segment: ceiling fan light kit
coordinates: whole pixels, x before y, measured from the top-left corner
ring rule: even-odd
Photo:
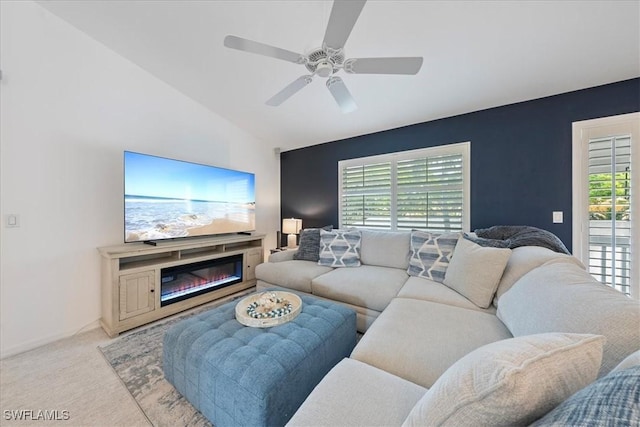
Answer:
[[[278,106],[309,84],[315,75],[327,79],[326,85],[343,113],[348,113],[357,109],[355,101],[341,78],[334,75],[341,70],[351,74],[389,74],[416,75],[424,62],[422,57],[353,58],[345,59],[344,46],[367,0],[335,0],[332,8],[324,38],[322,48],[316,49],[307,55],[297,53],[258,42],[231,35],[226,36],[224,40],[224,46],[234,49],[270,57],[304,65],[311,74],[302,76],[292,82],[265,103],[270,106]]]

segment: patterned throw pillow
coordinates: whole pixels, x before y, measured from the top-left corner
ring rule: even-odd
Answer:
[[[360,258],[360,253],[361,235],[360,231],[354,231],[336,230],[330,231],[320,230],[320,251],[318,264],[323,266],[336,267],[357,267],[361,265]]]
[[[558,406],[544,417],[536,422],[533,426],[624,426],[638,425],[640,419],[640,365],[623,370],[614,372],[600,379],[576,393]]]
[[[299,260],[304,260],[316,262],[319,260],[320,242],[320,228],[310,228],[301,230],[299,246],[292,259]],[[333,228],[332,224],[321,228],[322,230],[331,231]]]
[[[418,230],[412,230],[411,235],[411,254],[409,266],[407,273],[411,276],[421,277],[442,283],[453,251],[461,233],[435,233]]]

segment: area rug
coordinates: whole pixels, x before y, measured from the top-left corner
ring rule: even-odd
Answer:
[[[166,331],[170,326],[182,320],[233,300],[238,300],[254,291],[247,291],[191,310],[186,312],[125,334],[108,344],[98,347],[106,360],[121,380],[151,424],[156,427],[174,427],[178,426],[193,427],[212,427],[211,423],[180,394],[175,389],[164,377],[162,369],[162,354],[163,338]],[[357,342],[363,334],[357,333]]]
[[[98,348],[131,394],[151,424],[157,427],[173,427],[177,426],[200,427],[210,427],[211,423],[186,400],[164,377],[162,369],[162,350],[164,334],[169,327],[179,321],[230,301],[244,296],[251,292],[244,293],[193,309],[188,312],[134,331],[120,337],[108,344]]]

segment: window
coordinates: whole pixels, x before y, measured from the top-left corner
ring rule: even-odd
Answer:
[[[340,227],[359,227],[394,230],[418,228],[436,231],[446,231],[469,230],[470,223],[469,204],[469,164],[470,142],[348,160],[339,162],[339,209]]]
[[[574,177],[574,221],[573,225],[574,243],[574,254],[582,260],[596,279],[628,295],[639,298],[638,287],[640,263],[637,249],[640,236],[634,223],[638,210],[640,198],[635,195],[640,190],[638,170],[640,151],[634,148],[640,134],[640,113],[636,113],[574,123]]]

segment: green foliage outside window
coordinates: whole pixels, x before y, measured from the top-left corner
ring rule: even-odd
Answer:
[[[630,218],[630,186],[631,175],[628,171],[615,174],[615,191],[612,191],[612,174],[593,174],[589,175],[589,216],[590,220],[612,220],[612,205],[615,205],[615,220],[622,221],[628,221]]]

